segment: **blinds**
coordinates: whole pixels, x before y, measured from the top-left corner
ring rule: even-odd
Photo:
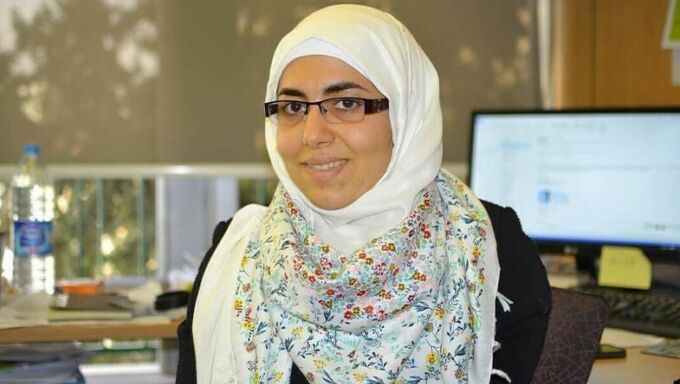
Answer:
[[[283,0],[279,1],[167,0],[47,0],[0,2],[0,163],[13,163],[19,158],[22,145],[30,141],[42,145],[45,160],[51,163],[179,163],[268,162],[264,148],[262,106],[271,55],[278,40],[310,11],[333,2]],[[469,113],[472,108],[539,107],[538,65],[535,0],[432,0],[425,2],[406,1],[360,2],[390,11],[410,29],[439,70],[444,121],[444,157],[447,162],[467,161],[469,137]]]

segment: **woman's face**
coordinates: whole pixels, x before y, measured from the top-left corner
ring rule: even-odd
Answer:
[[[365,115],[362,121],[354,123],[329,123],[316,106],[310,106],[306,117],[297,125],[279,126],[277,130],[277,149],[292,180],[311,202],[322,209],[333,210],[348,206],[375,185],[385,172],[390,161],[393,144],[388,110]],[[335,97],[353,97],[376,99],[384,97],[370,81],[353,68],[342,61],[328,56],[305,56],[292,61],[285,69],[280,79],[277,99],[308,101],[312,102]]]

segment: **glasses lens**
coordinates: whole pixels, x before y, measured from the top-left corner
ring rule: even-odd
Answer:
[[[271,104],[269,108],[270,118],[276,123],[283,125],[294,125],[300,122],[304,117],[307,106],[305,102],[291,101],[278,101]]]
[[[320,105],[326,113],[324,114],[329,122],[359,122],[364,118],[365,110],[365,103],[363,99],[355,98],[333,98],[325,101]]]

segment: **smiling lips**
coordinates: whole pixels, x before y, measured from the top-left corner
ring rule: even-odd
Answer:
[[[343,165],[348,161],[346,160],[335,160],[337,161],[323,162],[305,162],[304,164],[314,170],[322,171],[326,171],[339,167]]]

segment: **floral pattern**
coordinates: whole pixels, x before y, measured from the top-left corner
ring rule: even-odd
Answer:
[[[310,383],[406,383],[468,382],[468,373],[474,358],[474,343],[478,336],[481,316],[488,316],[479,301],[484,293],[485,254],[489,251],[487,235],[491,230],[489,221],[481,204],[458,179],[443,171],[420,192],[413,210],[403,222],[349,255],[340,253],[325,243],[314,233],[284,189],[280,186],[261,224],[260,237],[251,240],[241,263],[234,309],[240,339],[246,347],[244,355],[252,383],[287,383],[292,361],[300,368]]]

